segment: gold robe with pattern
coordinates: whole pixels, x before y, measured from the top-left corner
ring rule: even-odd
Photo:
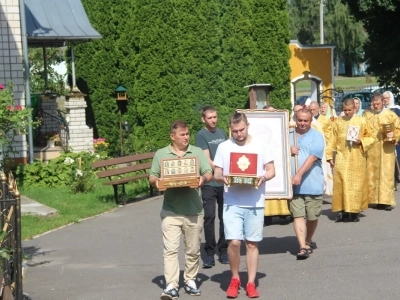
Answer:
[[[316,119],[321,126],[323,134],[324,134],[326,144],[328,143],[331,131],[332,122],[329,118],[325,116],[320,114],[318,117],[318,119]]]
[[[367,122],[362,116],[355,115],[351,118],[343,116],[335,120],[332,124],[332,129],[327,148],[326,153],[327,160],[333,160],[333,151],[336,151],[335,163],[333,175],[333,184],[332,207],[332,212],[344,211],[350,213],[358,213],[368,207],[366,183],[367,157],[367,152],[372,146],[375,140],[372,136],[372,131]],[[347,139],[348,125],[360,126],[359,137],[361,144],[357,144],[353,142],[351,146]]]
[[[399,119],[395,113],[388,109],[384,109],[379,113],[365,110],[364,115],[373,131],[373,136],[376,140],[374,144],[367,154],[367,189],[368,187],[367,198],[369,204],[382,204],[395,206],[394,184],[395,156],[395,143],[384,141],[385,136],[382,132],[381,122],[386,121],[394,123],[394,138],[397,142],[400,137],[400,123]]]
[[[324,194],[331,196],[333,192],[333,177],[331,167],[329,163],[328,161],[327,163],[325,152],[322,158],[322,166],[324,177]],[[330,133],[332,126],[331,128],[332,121],[328,118],[329,123],[329,127],[326,123],[324,125],[323,121],[324,122],[322,117],[325,117],[322,115],[317,119],[313,118],[311,125],[311,127],[315,129],[321,133],[324,137],[325,149],[327,148]],[[330,130],[324,132],[324,127],[325,129],[326,130]]]

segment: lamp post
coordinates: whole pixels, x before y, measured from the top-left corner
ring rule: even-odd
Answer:
[[[118,106],[119,114],[119,126],[120,146],[120,156],[123,156],[123,148],[122,129],[122,115],[124,111],[125,113],[126,108],[126,104],[128,99],[127,94],[127,90],[124,86],[120,85],[115,90],[116,94],[116,98]]]
[[[128,138],[128,154],[130,154],[129,151],[130,153],[129,148],[129,133],[130,127],[128,122],[126,120],[123,125],[124,129],[125,132]]]

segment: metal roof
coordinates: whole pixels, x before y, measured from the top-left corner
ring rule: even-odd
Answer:
[[[101,38],[101,35],[92,27],[82,4],[80,0],[24,0],[25,5],[26,25],[29,46],[62,46],[66,40],[82,41]]]

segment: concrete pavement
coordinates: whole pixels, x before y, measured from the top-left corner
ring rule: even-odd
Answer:
[[[21,199],[21,213],[24,214],[30,214],[44,216],[48,216],[57,213],[57,210],[55,209],[42,204],[30,199],[22,194]]]
[[[163,249],[159,214],[161,207],[162,197],[156,197],[126,205],[106,214],[101,215],[41,236],[32,240],[23,242],[24,251],[32,254],[23,290],[35,300],[115,300],[158,299],[164,286],[162,253]],[[369,209],[364,213],[359,223],[334,223],[334,215],[330,211],[330,204],[328,200],[323,206],[323,211],[315,237],[318,247],[308,260],[297,261],[294,256],[298,248],[292,225],[286,221],[275,217],[272,225],[264,228],[264,239],[260,244],[260,261],[257,278],[261,299],[297,299],[301,300],[318,299],[400,299],[399,277],[400,273],[399,253],[400,243],[400,207],[390,212]],[[200,269],[198,280],[203,295],[197,299],[226,299],[225,292],[230,279],[229,266],[217,262],[215,267],[208,269]],[[243,255],[241,268],[242,286],[246,285],[246,272]],[[193,299],[180,288],[180,299]],[[247,299],[243,287],[238,299]],[[183,252],[180,251],[181,270],[183,268]],[[397,201],[400,200],[396,191]]]

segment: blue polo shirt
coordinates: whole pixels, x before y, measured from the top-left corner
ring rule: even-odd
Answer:
[[[324,191],[324,178],[321,159],[325,150],[325,143],[322,134],[315,129],[311,128],[308,132],[302,135],[297,135],[297,146],[299,147],[298,162],[299,169],[310,155],[316,156],[318,159],[314,164],[302,177],[301,184],[299,185],[293,185],[293,194],[310,195],[322,195]],[[294,138],[295,131],[290,131],[290,140],[291,146],[294,146]],[[295,169],[294,158],[292,155],[292,178],[295,174]]]

